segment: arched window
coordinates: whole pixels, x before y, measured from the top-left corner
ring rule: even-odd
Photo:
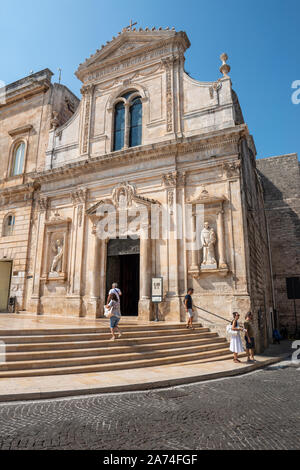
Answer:
[[[2,236],[9,236],[13,234],[14,227],[15,223],[15,216],[12,214],[8,214],[4,219],[3,223]]]
[[[141,145],[142,131],[142,103],[140,98],[138,97],[133,100],[130,109],[130,126],[129,143],[129,147],[133,147],[136,146]]]
[[[123,148],[124,146],[125,123],[125,109],[124,102],[118,102],[115,108],[114,132],[114,151],[119,150]]]
[[[25,152],[25,144],[26,143],[22,142],[15,148],[12,163],[11,172],[11,176],[15,176],[23,173],[24,158]]]
[[[131,91],[122,95],[119,99],[123,101],[118,101],[114,110],[114,125],[113,148],[114,151],[136,146],[141,145],[142,141],[142,100],[137,91]]]

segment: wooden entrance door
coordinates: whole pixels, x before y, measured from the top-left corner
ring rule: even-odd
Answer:
[[[107,293],[110,290],[113,282],[117,282],[122,292],[121,300],[121,314],[127,316],[138,316],[139,287],[140,267],[139,240],[125,239],[113,239],[108,242],[107,257],[106,284]]]
[[[8,304],[10,287],[11,277],[12,262],[8,261],[0,261],[0,312],[7,312],[8,310]]]

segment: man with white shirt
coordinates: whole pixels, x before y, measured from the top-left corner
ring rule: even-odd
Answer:
[[[113,283],[112,285],[112,289],[110,289],[107,300],[107,305],[111,299],[110,296],[110,295],[114,293],[117,297],[119,306],[119,313],[120,311],[120,297],[122,294],[121,290],[118,288],[118,284],[117,283]]]

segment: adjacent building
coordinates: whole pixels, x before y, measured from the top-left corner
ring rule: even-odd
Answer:
[[[48,144],[49,130],[54,123],[62,124],[70,118],[78,106],[78,100],[71,91],[61,84],[51,84],[52,73],[48,68],[9,85],[0,91],[0,238],[0,311],[7,311],[8,296],[17,298],[17,308],[21,310],[26,308],[27,283],[32,263],[30,252],[32,231],[32,227],[35,222],[34,201],[40,185],[34,181],[34,175],[45,167],[45,152]]]
[[[277,320],[277,327],[287,328],[288,333],[295,334],[300,328],[300,178],[299,163],[297,154],[290,154],[261,159],[257,160],[257,168],[264,188],[265,210],[268,222],[272,268],[275,316]]]

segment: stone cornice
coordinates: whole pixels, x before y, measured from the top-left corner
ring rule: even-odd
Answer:
[[[0,89],[0,110],[6,106],[14,103],[28,98],[34,95],[45,92],[50,88],[51,84],[51,77],[53,74],[48,68],[30,76],[24,78],[5,87]]]
[[[49,220],[45,220],[44,224],[47,226],[66,225],[70,224],[72,220],[71,218],[67,218],[61,217],[58,215],[54,215],[54,217]]]
[[[186,202],[193,204],[218,204],[222,204],[226,199],[227,198],[223,195],[219,196],[214,196],[209,194],[207,190],[201,190],[203,191],[199,194],[188,199],[187,200]]]
[[[33,201],[35,192],[40,186],[36,183],[28,183],[20,185],[6,188],[0,190],[0,206],[6,206],[13,201],[14,203],[19,202]]]
[[[20,184],[22,185],[13,186],[1,189],[0,190],[0,197],[3,196],[11,196],[16,194],[25,193],[32,193],[36,190],[40,188],[40,185],[36,182],[29,182],[31,183]]]
[[[132,162],[136,159],[150,160],[166,156],[190,153],[222,146],[227,143],[238,143],[241,135],[248,135],[248,130],[247,125],[243,124],[238,126],[218,131],[211,132],[202,136],[183,138],[175,140],[130,148],[115,152],[93,157],[67,164],[66,165],[37,173],[30,174],[30,177],[39,183],[67,178],[73,176],[94,171],[100,170],[102,166]]]
[[[8,130],[8,134],[12,137],[16,136],[17,135],[24,134],[30,132],[30,130],[34,127],[31,125],[25,125],[9,131]]]

